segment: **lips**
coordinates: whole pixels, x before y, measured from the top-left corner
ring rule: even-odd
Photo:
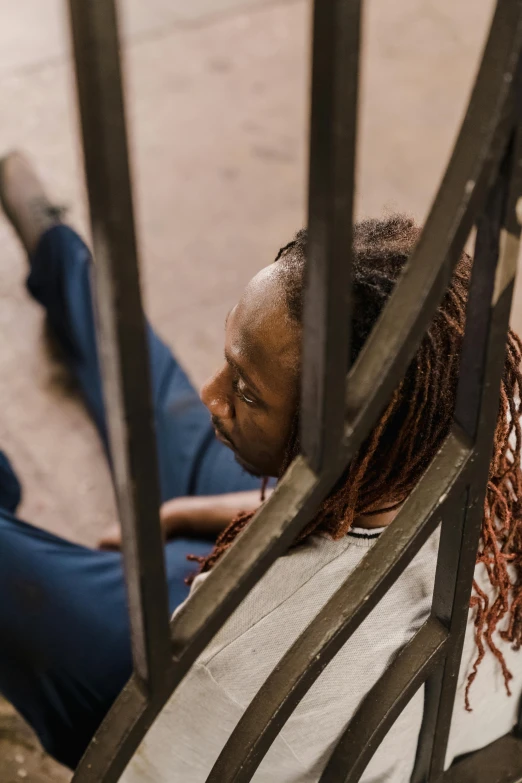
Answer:
[[[234,450],[234,445],[231,440],[221,433],[218,429],[214,428],[215,434],[217,439],[225,445]]]

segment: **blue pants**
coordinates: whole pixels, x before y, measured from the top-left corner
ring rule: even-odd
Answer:
[[[20,484],[5,454],[0,452],[0,691],[32,725],[47,751],[61,762],[74,768],[103,717],[130,675],[132,667],[126,598],[120,553],[91,550],[62,539],[18,519],[15,514],[21,495]],[[148,326],[148,336],[162,500],[192,494],[214,494],[259,488],[259,480],[247,475],[234,460],[232,453],[215,439],[208,412],[170,350]],[[57,226],[44,233],[33,259],[27,287],[32,295],[43,305],[107,450],[108,442],[93,319],[90,280],[90,253],[80,238],[67,226]],[[189,594],[183,579],[195,568],[186,561],[186,554],[207,554],[212,542],[179,539],[166,543],[165,556],[171,611]]]

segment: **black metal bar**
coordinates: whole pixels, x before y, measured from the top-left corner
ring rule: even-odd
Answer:
[[[318,505],[338,476],[318,478],[302,457],[298,457],[281,480],[267,503],[262,507],[242,534],[216,565],[208,579],[200,586],[191,599],[171,621],[172,647],[175,657],[178,661],[193,648],[201,651],[226,619],[239,604],[279,555],[284,553],[295,540],[302,529],[312,518]],[[209,591],[205,586],[211,578],[214,588]]]
[[[160,501],[144,315],[141,303],[128,157],[116,11],[113,0],[69,0],[75,61],[94,249],[98,332],[112,461],[120,517],[123,529],[123,545],[135,671],[142,681],[152,687],[159,683],[170,661],[168,604],[159,518]]]
[[[499,165],[512,126],[513,98],[513,82],[522,45],[522,13],[520,0],[498,0],[488,39],[469,105],[449,164],[417,246],[380,319],[366,343],[349,375],[347,387],[347,439],[354,432],[368,434],[378,414],[382,411],[416,351],[449,283],[451,275]]]
[[[486,215],[480,222],[476,243],[475,257],[466,317],[466,330],[461,360],[455,414],[472,440],[476,438],[490,322],[489,314],[493,291],[505,194],[505,170],[501,179],[487,200]],[[470,595],[460,595],[460,625],[451,623],[456,599],[458,580],[463,584],[461,574],[464,565],[468,574],[474,570],[482,512],[475,514],[473,530],[469,530],[470,518],[467,513],[471,500],[468,487],[458,513],[444,518],[442,527],[432,611],[447,627],[453,627],[451,646],[460,630],[463,639]],[[445,661],[426,683],[425,707],[413,781],[427,780],[432,758],[439,711]],[[485,455],[489,465],[490,452],[489,448]]]
[[[487,366],[488,339],[493,314],[495,282],[497,277],[497,269],[508,269],[510,275],[504,284],[513,282],[516,271],[517,254],[509,248],[508,258],[503,258],[500,252],[502,232],[509,208],[513,214],[520,184],[516,175],[520,165],[510,140],[497,178],[488,196],[483,214],[477,220],[477,232],[471,281],[466,314],[466,330],[463,343],[455,410],[455,419],[474,442],[479,437],[479,426],[484,404],[483,398],[484,384],[488,383]],[[498,347],[500,355],[504,356],[506,336]]]
[[[481,527],[493,437],[497,419],[500,382],[504,368],[505,348],[517,262],[520,227],[516,220],[516,204],[522,193],[522,137],[519,132],[517,142],[509,157],[509,193],[503,192],[505,200],[499,223],[492,204],[490,222],[486,214],[485,225],[479,227],[476,252],[480,254],[480,244],[491,241],[491,234],[496,234],[501,247],[501,255],[496,268],[489,315],[489,335],[483,343],[485,349],[475,453],[476,461],[462,543],[462,554],[457,575],[455,596],[451,620],[451,640],[441,688],[440,705],[435,733],[431,771],[431,780],[435,781],[443,771],[468,612],[475,561]],[[467,402],[464,394],[458,401],[455,417],[457,421],[463,421]],[[472,346],[473,334],[469,332],[469,352],[482,350],[481,344]],[[499,191],[506,184],[501,177],[498,186]],[[436,599],[433,610],[437,611]],[[494,250],[490,246],[489,255]]]
[[[507,735],[486,747],[471,754],[466,758],[461,760],[444,775],[444,783],[522,783],[522,740],[518,739],[512,735]]]
[[[468,486],[449,513],[445,515],[442,524],[434,591],[434,604],[437,608],[432,610],[432,616],[438,617],[446,628],[450,628],[452,607],[455,599],[456,581],[461,552],[463,532],[468,502]],[[426,683],[424,698],[424,712],[417,750],[412,782],[425,781],[431,760],[440,698],[440,692],[445,662],[445,658],[431,674]],[[472,553],[474,562],[476,549]]]
[[[310,145],[307,289],[305,299],[302,374],[301,429],[302,451],[315,471],[336,459],[343,435],[344,409],[344,386],[349,360],[351,266],[359,58],[361,15],[361,0],[315,0],[314,7],[311,133]]]
[[[175,650],[185,649],[194,635],[204,632],[215,613],[223,610],[224,599],[241,584],[254,584],[251,575],[255,572],[256,581],[290,541],[305,525],[312,506],[319,503],[367,436],[413,355],[443,296],[454,264],[459,256],[489,183],[496,173],[509,132],[513,106],[508,76],[513,77],[522,44],[522,0],[502,0],[498,5],[470,104],[456,148],[423,233],[429,235],[426,241],[421,240],[381,319],[368,341],[377,357],[375,362],[366,345],[348,378],[349,411],[356,416],[346,427],[347,445],[339,451],[336,466],[315,479],[313,471],[306,472],[305,462],[298,458],[294,473],[285,477],[274,494],[194,596],[189,605],[174,619]],[[285,502],[291,503],[300,517],[292,522],[290,515],[284,515]],[[294,481],[307,487],[300,496],[293,488]],[[471,176],[476,176],[476,184],[472,191],[465,187]],[[452,213],[450,237],[446,240],[443,234]],[[451,254],[453,261],[449,265],[443,254]],[[359,395],[357,388],[364,386],[364,395]],[[412,321],[409,308],[417,314]],[[310,506],[302,504],[308,495]],[[283,514],[287,522],[281,524]]]
[[[96,733],[74,777],[74,783],[115,783],[130,759],[139,742],[173,691],[180,683],[194,661],[224,622],[280,553],[284,552],[311,518],[318,503],[331,486],[321,482],[303,459],[297,458],[268,501],[194,594],[171,621],[172,647],[175,658],[174,667],[164,677],[161,689],[149,703],[140,699],[140,685],[136,677],[132,678],[113,706],[109,714]],[[205,586],[211,581],[215,588],[209,593]]]
[[[510,89],[508,81],[520,50],[520,0],[502,0],[498,6],[473,96],[456,148],[427,225],[427,230],[414,255],[412,265],[398,285],[391,316],[388,307],[376,331],[384,340],[381,348],[373,337],[373,358],[366,350],[349,377],[364,390],[361,396],[349,385],[348,404],[347,444],[333,470],[326,461],[327,473],[317,476],[304,459],[299,457],[272,497],[173,621],[171,626],[176,665],[166,676],[163,689],[148,703],[139,697],[139,681],[134,677],[119,699],[89,749],[75,778],[76,783],[115,782],[146,730],[200,652],[254,584],[302,529],[347,462],[371,429],[417,346],[442,297],[451,272],[497,167],[509,129]],[[419,506],[415,522],[427,533],[428,523]],[[405,557],[404,551],[382,582],[385,587],[394,567],[399,572]],[[400,513],[389,532],[399,530],[406,517]],[[433,274],[423,275],[418,269],[425,266],[434,268]],[[311,454],[325,453],[322,448],[312,446]],[[406,311],[411,305],[416,313],[411,319]],[[406,326],[397,329],[396,319]],[[369,389],[368,405],[363,398]]]
[[[436,673],[430,686],[413,781],[436,781],[443,772],[469,608],[469,602],[484,511],[484,501],[490,464],[492,443],[497,420],[500,385],[505,359],[506,334],[508,329],[520,231],[515,215],[516,203],[522,192],[522,149],[519,138],[517,145],[509,144],[499,175],[488,197],[483,216],[479,220],[462,355],[455,418],[474,441],[474,467],[470,479],[469,492],[461,520],[444,518],[432,611],[451,631],[443,672]]]
[[[389,729],[425,680],[441,657],[448,639],[448,630],[434,618],[430,618],[400,653],[362,702],[343,733],[320,780],[320,783],[357,783]]]
[[[262,686],[246,710],[214,766],[206,783],[248,783],[274,740],[297,705],[329,662],[359,626],[412,559],[438,525],[445,505],[452,502],[452,490],[457,489],[462,479],[470,452],[467,442],[455,432],[450,435],[440,452],[393,522],[292,646]]]

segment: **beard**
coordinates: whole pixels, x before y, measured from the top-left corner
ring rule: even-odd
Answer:
[[[233,442],[225,430],[220,421],[217,417],[213,416],[210,418],[215,429],[227,442],[225,445],[233,452],[235,460],[240,466],[243,469],[251,475],[257,478],[264,478],[265,473],[254,466],[241,456]]]
[[[265,477],[264,472],[260,471],[242,458],[236,451],[233,451],[235,460],[240,466],[243,469],[248,473],[254,477],[261,479]]]

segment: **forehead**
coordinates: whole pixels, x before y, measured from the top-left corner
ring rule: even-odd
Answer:
[[[226,327],[226,350],[234,362],[244,367],[249,374],[255,374],[264,385],[268,383],[276,387],[288,380],[288,374],[296,372],[299,363],[300,341],[300,327],[288,314],[284,292],[276,263],[262,270],[250,281],[238,303],[229,314]],[[279,377],[282,372],[285,377]]]

